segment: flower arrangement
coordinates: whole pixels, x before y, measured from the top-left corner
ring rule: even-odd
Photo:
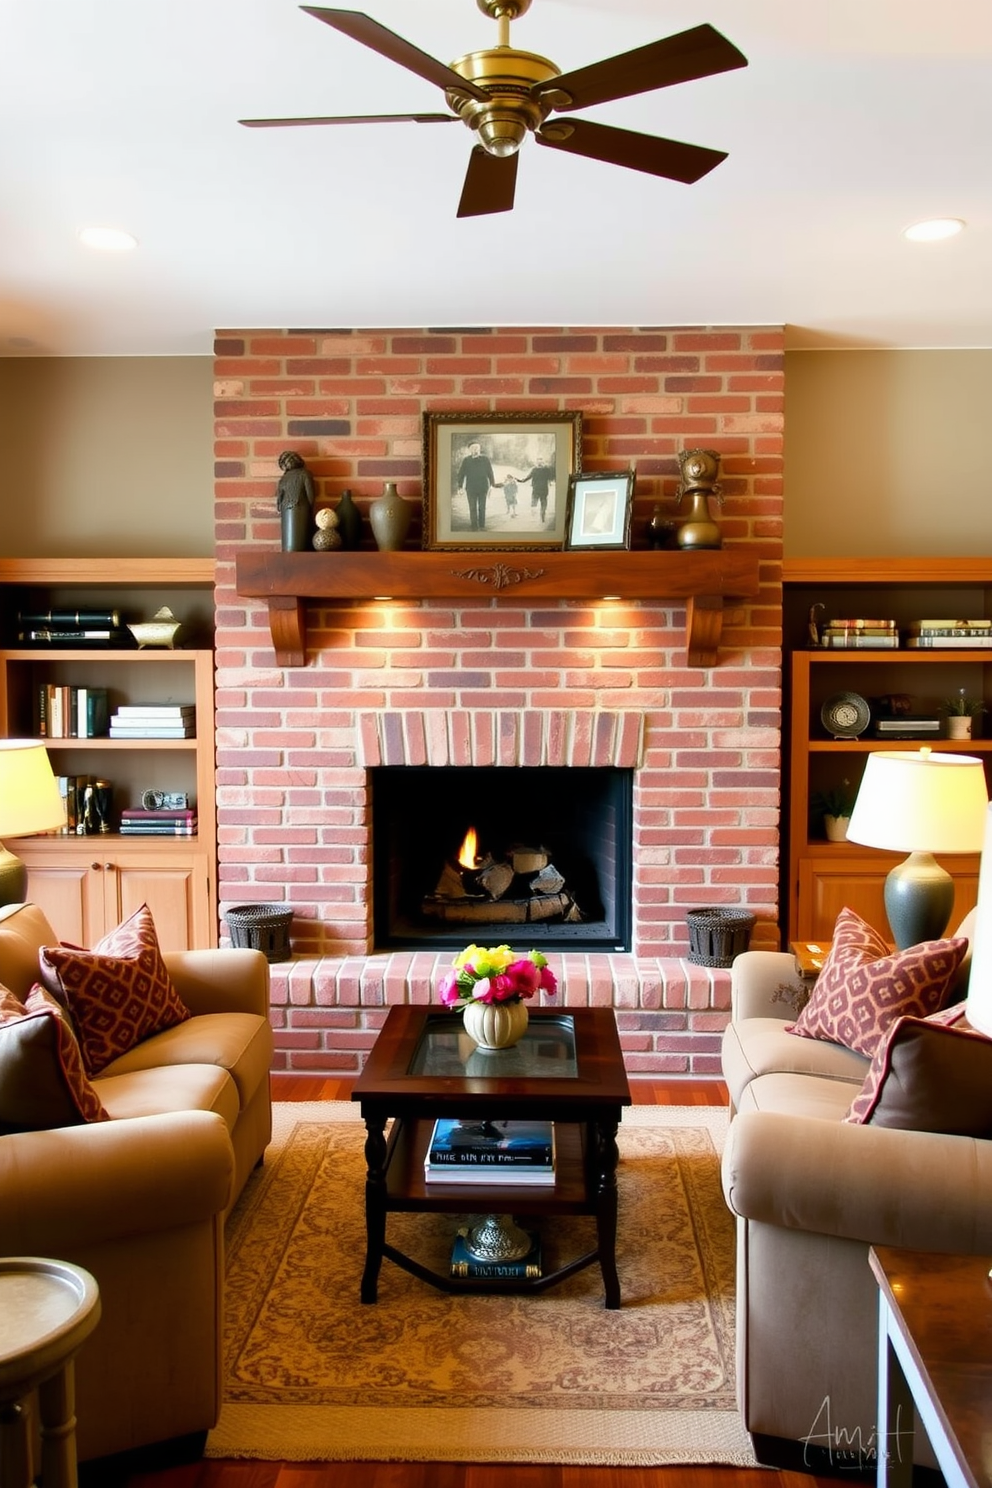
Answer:
[[[443,975],[438,987],[439,998],[448,1008],[463,1003],[504,1003],[530,999],[540,990],[552,996],[557,992],[557,981],[542,953],[532,949],[526,956],[514,951],[506,945],[490,948],[480,947],[472,944],[455,958],[452,968]]]

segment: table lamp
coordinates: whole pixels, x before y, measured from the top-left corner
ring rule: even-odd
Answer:
[[[934,860],[933,853],[975,853],[981,851],[989,795],[982,760],[972,756],[933,752],[925,747],[916,752],[880,751],[869,755],[847,833],[848,841],[910,855],[887,875],[883,902],[897,949],[942,936],[953,908],[954,884],[950,875]]]
[[[0,739],[0,840],[55,830],[65,825],[65,809],[45,746],[32,740]],[[0,906],[23,901],[26,893],[27,872],[23,863],[5,847],[0,846]]]
[[[992,805],[986,811],[984,844],[981,860],[975,921],[971,939],[972,957],[968,984],[967,1017],[970,1024],[988,1037],[992,1037]]]

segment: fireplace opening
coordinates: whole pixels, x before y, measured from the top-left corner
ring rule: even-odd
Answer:
[[[373,917],[375,949],[445,948],[477,942],[607,951],[630,950],[632,911],[633,770],[611,767],[446,767],[386,766],[371,769]]]

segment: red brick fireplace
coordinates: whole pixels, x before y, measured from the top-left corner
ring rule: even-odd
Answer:
[[[758,917],[753,944],[777,945],[778,821],[780,778],[780,578],[782,498],[782,336],[776,328],[224,331],[216,343],[216,445],[218,787],[221,905],[282,901],[293,906],[292,961],[273,964],[273,1010],[281,1065],[295,1070],[356,1071],[390,1002],[427,999],[450,951],[378,949],[372,908],[370,772],[379,765],[516,769],[613,765],[633,770],[632,946],[629,952],[555,952],[565,1002],[614,1005],[630,1073],[713,1073],[728,1002],[728,974],[687,962],[686,909],[702,905],[746,907]],[[424,410],[582,410],[584,471],[637,467],[632,547],[646,548],[646,524],[657,502],[676,518],[677,450],[697,444],[721,451],[724,504],[715,510],[727,550],[744,544],[761,555],[761,593],[726,605],[715,667],[687,665],[685,600],[505,597],[309,599],[304,666],[280,663],[265,601],[237,593],[238,556],[280,551],[274,493],[281,450],[297,449],[315,477],[319,505],[335,504],[346,487],[365,511],[388,479],[418,503],[421,495],[421,416]],[[329,571],[339,554],[318,556]]]

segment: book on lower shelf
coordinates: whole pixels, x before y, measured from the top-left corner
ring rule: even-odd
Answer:
[[[468,1247],[466,1230],[458,1230],[453,1241],[450,1268],[452,1278],[497,1280],[502,1279],[536,1280],[542,1276],[542,1254],[540,1238],[536,1234],[531,1236],[532,1242],[530,1250],[521,1259],[497,1260],[478,1258]]]
[[[428,1166],[464,1168],[483,1167],[553,1169],[555,1150],[554,1124],[549,1120],[510,1120],[502,1121],[438,1118],[435,1122],[425,1162]]]

